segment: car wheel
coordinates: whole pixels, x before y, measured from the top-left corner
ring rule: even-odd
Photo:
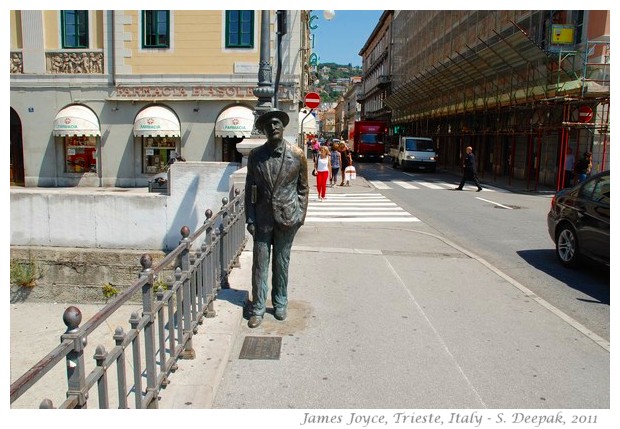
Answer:
[[[576,234],[572,226],[563,223],[559,228],[556,241],[556,253],[561,263],[567,267],[575,267],[579,261],[579,247]]]

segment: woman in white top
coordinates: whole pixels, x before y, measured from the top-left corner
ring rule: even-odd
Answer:
[[[323,201],[325,199],[325,195],[327,186],[327,181],[331,174],[331,157],[329,153],[329,148],[326,146],[321,146],[320,151],[315,163],[315,168],[317,172],[316,179],[317,177],[317,190],[319,201]]]

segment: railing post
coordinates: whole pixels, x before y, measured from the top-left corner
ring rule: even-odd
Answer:
[[[220,288],[225,289],[231,288],[228,281],[228,233],[227,229],[229,214],[227,210],[225,210],[228,203],[228,198],[224,197],[222,200],[222,208],[223,210],[221,222],[219,226],[220,236],[220,275]]]
[[[135,400],[135,408],[140,409],[144,408],[142,398],[142,371],[141,367],[142,363],[140,341],[140,335],[134,335],[132,341],[133,372],[133,377],[134,387],[133,392]],[[140,323],[140,317],[137,311],[134,311],[130,316],[129,322],[132,331],[137,331]]]
[[[67,327],[67,331],[61,337],[61,342],[65,340],[73,340],[73,350],[66,355],[66,365],[68,384],[67,397],[74,396],[77,398],[77,403],[76,408],[87,408],[88,393],[86,390],[85,375],[84,352],[84,348],[87,344],[87,338],[80,335],[79,328],[82,318],[81,310],[74,306],[70,306],[65,311],[63,315],[63,321]]]
[[[197,276],[196,263],[198,259],[195,254],[190,253],[190,270],[188,274],[190,285],[190,294],[191,310],[191,314],[192,326],[194,326],[198,319],[197,296]],[[192,332],[196,333],[195,328]]]
[[[206,241],[201,244],[201,248],[204,256],[201,265],[202,291],[203,303],[202,311],[205,318],[211,318],[215,316],[213,304],[214,299],[212,295],[212,286],[211,286],[209,269],[211,258],[211,253],[208,245]]]
[[[193,348],[192,340],[193,334],[191,308],[192,310],[190,276],[190,247],[191,243],[189,238],[190,232],[189,228],[184,225],[181,229],[182,240],[179,242],[185,246],[180,256],[181,264],[181,271],[185,274],[185,278],[183,282],[183,303],[182,307],[183,311],[182,317],[183,321],[184,345],[184,349],[181,354],[181,358],[186,359],[195,359],[195,352]]]
[[[98,386],[99,408],[102,409],[109,409],[108,387],[107,378],[107,371],[104,365],[108,354],[103,345],[98,345],[96,348],[94,356],[93,356],[96,362],[97,367],[102,368],[103,373],[101,377],[98,381]]]
[[[155,338],[155,330],[154,323],[155,315],[153,311],[154,300],[153,289],[154,278],[152,267],[152,257],[147,254],[143,254],[140,260],[143,269],[140,274],[140,278],[148,278],[142,288],[142,297],[143,317],[148,318],[144,328],[144,336],[145,358],[147,386],[146,389],[147,397],[150,392],[153,398],[147,404],[147,408],[154,409],[158,408],[158,395]]]
[[[119,355],[117,363],[117,377],[118,391],[119,409],[127,409],[128,407],[126,393],[127,386],[126,377],[126,363],[125,354],[124,352]],[[125,339],[125,335],[124,331],[122,327],[116,327],[113,337],[116,347],[121,347]]]

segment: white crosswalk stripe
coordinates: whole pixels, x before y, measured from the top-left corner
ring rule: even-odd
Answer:
[[[318,201],[318,197],[316,193],[311,193],[309,197],[309,203],[305,223],[322,222],[363,222],[367,223],[372,222],[419,222],[419,219],[415,217],[381,194],[328,194],[324,201]]]
[[[440,181],[421,181],[417,180],[413,181],[402,181],[398,180],[388,181],[383,181],[369,180],[368,182],[377,189],[387,190],[391,189],[400,188],[416,190],[421,189],[428,189],[439,190],[454,189],[459,184]],[[475,185],[466,184],[464,187],[465,190],[476,190]],[[487,187],[483,187],[483,192],[494,192],[494,190]]]

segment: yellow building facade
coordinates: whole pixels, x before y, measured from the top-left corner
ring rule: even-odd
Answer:
[[[155,175],[163,173],[172,159],[179,155],[189,161],[242,162],[236,144],[258,137],[253,125],[261,46],[261,11],[191,10],[100,10],[78,11],[52,10],[14,10],[10,12],[11,100],[11,184],[28,186],[104,186],[135,187],[146,186]],[[296,143],[299,104],[303,97],[303,64],[307,52],[307,12],[287,10],[287,25],[278,50],[276,11],[270,11],[268,36],[271,82],[275,82],[278,55],[282,63],[276,102],[292,117],[284,137]]]

